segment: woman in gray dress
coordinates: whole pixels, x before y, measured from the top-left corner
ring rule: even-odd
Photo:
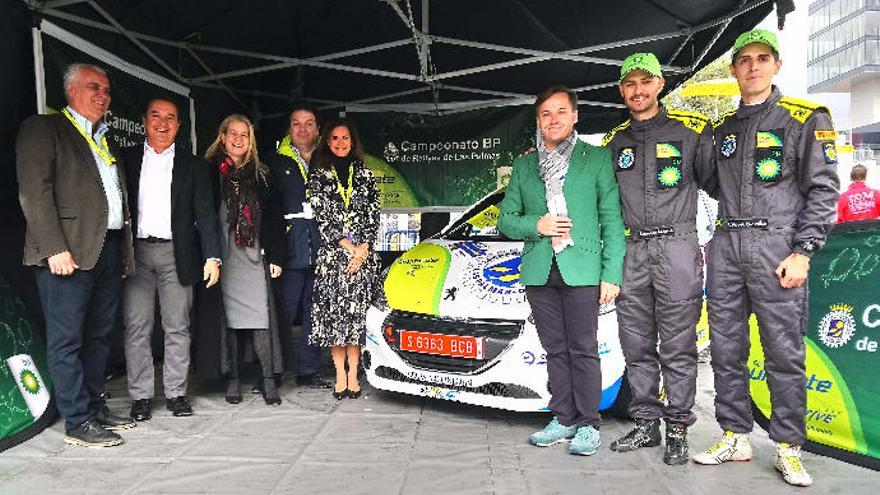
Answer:
[[[226,399],[230,403],[241,402],[239,363],[245,354],[256,354],[262,373],[262,391],[266,403],[270,405],[281,404],[273,375],[282,372],[280,344],[274,314],[274,303],[269,279],[280,277],[283,243],[281,215],[272,191],[268,169],[259,161],[252,123],[244,116],[235,114],[227,117],[221,123],[217,137],[206,152],[206,158],[212,163],[215,197],[221,226],[222,267],[221,289],[225,330],[222,334],[222,367],[228,381]]]
[[[309,341],[311,345],[330,347],[336,374],[335,399],[358,398],[361,392],[357,377],[361,338],[365,332],[366,314],[378,277],[379,260],[374,248],[379,226],[379,195],[373,175],[364,163],[363,156],[356,130],[350,121],[339,119],[325,124],[320,145],[313,156],[313,165],[310,171],[310,198],[321,239],[317,255],[312,312],[313,326]]]

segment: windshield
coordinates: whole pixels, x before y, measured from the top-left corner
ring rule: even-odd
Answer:
[[[500,204],[504,197],[504,190],[499,190],[483,199],[467,211],[449,227],[441,237],[450,240],[497,241],[508,240],[498,232],[497,225]]]

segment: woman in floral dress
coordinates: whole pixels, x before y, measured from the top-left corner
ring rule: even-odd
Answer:
[[[321,240],[317,255],[312,315],[314,321],[309,344],[330,348],[336,372],[336,382],[333,396],[339,400],[348,397],[357,399],[362,391],[358,382],[358,365],[361,338],[365,331],[365,318],[372,294],[378,281],[379,259],[374,249],[379,225],[379,195],[373,175],[364,163],[361,144],[352,121],[340,119],[326,123],[319,147],[314,154],[309,187],[310,197]]]

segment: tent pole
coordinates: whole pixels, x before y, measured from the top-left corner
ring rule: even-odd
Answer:
[[[118,32],[132,43],[179,81],[186,83],[187,81],[183,76],[173,69],[163,60],[154,53],[139,40],[130,34],[119,22],[103,9],[93,0],[88,0],[88,4],[100,15],[105,18],[108,22],[116,28]]]
[[[37,27],[32,27],[33,50],[36,100],[36,109],[38,114],[45,114],[47,111],[45,77],[45,72],[43,54],[41,30]]]
[[[434,80],[438,80],[458,76],[534,63],[549,60],[560,55],[575,55],[614,48],[634,45],[671,38],[688,37],[695,33],[720,25],[764,4],[772,0],[756,0],[755,3],[744,5],[725,15],[697,26],[676,31],[607,43],[565,51],[557,53],[547,52],[552,55],[541,55],[500,63],[487,65],[477,68],[441,74],[434,76]],[[687,72],[690,68],[684,68],[683,72]],[[504,47],[513,50],[520,50],[514,48]],[[439,37],[433,36],[435,40]]]
[[[204,62],[204,60],[189,47],[187,47],[186,50],[195,61],[209,74],[213,74],[213,70]],[[242,107],[246,109],[248,108],[246,104],[241,100],[239,96],[228,87],[222,80],[218,83],[227,94]]]
[[[48,1],[42,2],[43,8],[48,9],[53,9],[63,7],[80,3],[83,3],[87,0],[56,0],[52,1]]]
[[[721,25],[711,40],[693,63],[691,67],[691,72],[698,66],[708,53],[713,46],[717,43],[717,41],[730,24],[733,19],[729,19]],[[746,0],[742,0],[738,6],[740,9],[746,2]]]
[[[252,73],[283,69],[303,65],[308,65],[308,61],[322,62],[346,57],[379,51],[409,44],[410,40],[399,40],[346,51],[323,55],[306,59],[297,59],[279,56],[272,59],[278,59],[283,58],[288,60],[279,60],[279,63],[251,69],[232,71],[216,74],[212,76],[203,76],[191,79],[194,81],[206,81],[231,77],[235,77]],[[191,47],[197,49],[207,48],[205,45],[188,45]],[[253,52],[248,52],[242,56],[253,56]]]

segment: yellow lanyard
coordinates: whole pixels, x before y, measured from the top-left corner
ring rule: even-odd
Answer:
[[[353,163],[350,163],[349,170],[348,185],[347,190],[348,191],[344,190],[334,165],[333,169],[333,173],[336,179],[336,183],[339,194],[341,195],[345,205],[348,210],[350,202],[352,193],[353,185]]]
[[[90,146],[104,161],[107,165],[113,165],[116,160],[109,151],[109,148],[107,143],[106,136],[102,136],[102,144],[105,149],[101,149],[92,137],[87,133],[85,131],[65,107],[62,112],[84,138]]]

